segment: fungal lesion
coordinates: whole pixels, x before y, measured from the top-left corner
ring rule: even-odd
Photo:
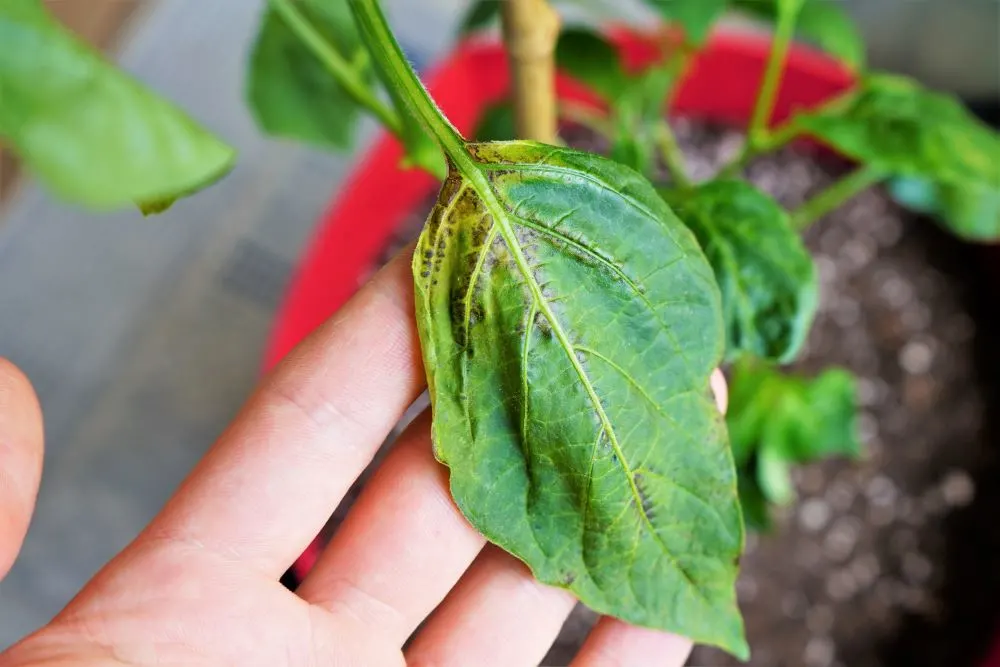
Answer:
[[[641,473],[637,472],[633,474],[633,482],[637,497],[636,501],[639,506],[638,509],[646,516],[649,521],[654,521],[654,516],[655,504],[646,489],[646,481],[645,476]]]

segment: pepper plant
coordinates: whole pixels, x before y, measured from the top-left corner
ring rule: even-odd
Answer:
[[[539,580],[569,589],[592,609],[641,625],[676,632],[746,658],[749,652],[734,591],[746,520],[766,525],[770,505],[791,499],[790,465],[830,455],[856,455],[853,379],[837,369],[811,379],[786,375],[779,368],[796,357],[808,333],[817,302],[816,270],[799,232],[871,184],[889,182],[899,201],[935,215],[945,227],[968,239],[992,239],[1000,235],[1000,138],[949,97],[925,90],[915,81],[866,69],[863,42],[838,6],[826,0],[644,0],[649,9],[681,32],[660,32],[661,59],[643,71],[628,71],[605,36],[586,28],[560,28],[559,14],[544,0],[479,1],[464,21],[465,30],[479,29],[499,14],[512,67],[511,115],[519,140],[472,141],[459,133],[437,107],[400,49],[377,0],[267,0],[249,66],[246,96],[263,130],[336,150],[349,148],[360,115],[374,116],[406,149],[404,168],[424,169],[443,183],[412,257],[417,320],[433,407],[432,446],[449,471],[453,498],[468,520],[489,539],[528,564]],[[0,0],[0,136],[59,197],[98,209],[133,203],[152,213],[226,175],[235,152],[172,105],[109,64],[55,23],[36,0]],[[718,18],[729,9],[775,22],[773,46],[741,153],[711,181],[692,182],[663,109]],[[802,136],[817,138],[858,163],[854,171],[791,213],[742,178],[745,164]],[[770,121],[789,45],[797,34],[857,71],[856,87],[773,128]],[[560,118],[586,125],[609,139],[610,158],[565,148],[557,135]],[[599,107],[559,106],[553,89],[556,63],[605,100]],[[720,364],[729,367],[731,392],[728,426],[712,402],[708,378]],[[661,162],[671,176],[654,185]],[[501,107],[488,114],[495,122],[508,112]]]

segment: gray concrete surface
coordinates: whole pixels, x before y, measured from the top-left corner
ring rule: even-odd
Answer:
[[[354,158],[325,155],[260,136],[242,103],[243,63],[262,3],[242,0],[156,0],[144,8],[120,51],[121,63],[234,144],[240,151],[239,165],[226,180],[157,218],[143,219],[135,211],[92,216],[52,201],[38,187],[26,186],[9,208],[0,229],[0,354],[19,363],[35,384],[45,411],[47,436],[46,468],[35,519],[18,563],[0,586],[0,649],[56,614],[83,583],[145,525],[225,425],[253,386],[270,324],[293,264],[325,204],[334,193]],[[391,1],[391,18],[417,64],[425,63],[448,46],[455,0]],[[366,125],[359,149],[369,143],[374,126]]]

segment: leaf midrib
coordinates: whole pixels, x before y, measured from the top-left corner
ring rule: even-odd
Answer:
[[[632,470],[625,456],[612,425],[594,387],[575,354],[574,348],[534,278],[529,265],[518,242],[511,223],[507,217],[508,213],[495,194],[488,180],[479,166],[467,153],[457,159],[452,155],[457,168],[470,183],[493,217],[494,221],[528,287],[539,310],[549,322],[552,330],[570,363],[584,387],[592,404],[597,413],[602,426],[626,476],[636,507],[646,527],[681,574],[698,594],[703,595],[689,574],[680,564],[667,547],[653,525],[643,506],[642,497],[635,482]]]

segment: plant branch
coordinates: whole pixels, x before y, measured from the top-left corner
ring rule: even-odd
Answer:
[[[468,165],[472,161],[466,150],[464,139],[438,108],[407,59],[392,32],[382,11],[379,0],[352,0],[349,4],[363,40],[367,46],[376,65],[382,73],[395,99],[400,100],[437,142],[449,158],[454,162]]]
[[[718,174],[718,178],[729,178],[736,177],[739,171],[745,167],[750,161],[759,156],[778,150],[798,137],[801,133],[800,129],[792,119],[785,122],[772,131],[768,131],[755,142],[745,141],[738,156],[722,169]]]
[[[793,36],[797,16],[801,7],[801,2],[797,2],[793,8],[780,11],[769,57],[766,67],[762,84],[753,112],[748,132],[748,142],[753,146],[762,138],[766,132],[774,107],[782,73]]]
[[[794,228],[799,231],[805,230],[810,224],[837,208],[861,192],[885,178],[885,173],[868,166],[862,166],[840,179],[808,201],[792,213],[791,219]]]
[[[558,117],[569,122],[583,126],[604,137],[610,137],[615,133],[610,120],[602,110],[588,104],[563,100],[558,102]]]
[[[551,143],[557,142],[557,108],[555,88],[555,49],[560,27],[559,16],[546,0],[505,0],[502,9],[502,23],[504,39],[510,61],[514,90],[515,122],[518,135],[522,138]]]
[[[656,142],[662,158],[676,185],[683,188],[688,188],[693,185],[686,168],[685,159],[672,128],[664,117],[656,125],[654,129]]]
[[[269,0],[270,6],[278,13],[288,26],[330,73],[351,97],[357,103],[369,111],[391,132],[398,137],[401,136],[402,126],[396,111],[379,99],[367,83],[358,76],[358,69],[346,60],[339,51],[324,38],[290,0]],[[356,59],[356,64],[366,59]]]

